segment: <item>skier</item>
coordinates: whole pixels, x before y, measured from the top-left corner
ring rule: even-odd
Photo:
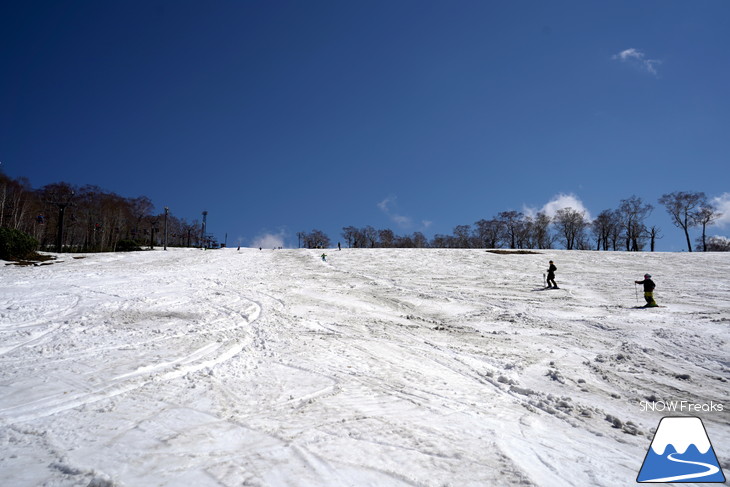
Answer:
[[[324,253],[321,255],[322,261],[326,262],[326,253]]]
[[[555,272],[557,268],[551,259],[549,262],[549,267],[547,271],[547,289],[559,289],[555,281]]]
[[[644,296],[647,304],[643,307],[658,307],[658,305],[655,301],[653,296],[653,292],[656,286],[654,282],[651,278],[651,274],[644,274],[644,280],[640,281],[635,281],[636,284],[643,284],[644,288]]]

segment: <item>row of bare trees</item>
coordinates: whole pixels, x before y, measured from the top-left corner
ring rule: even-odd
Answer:
[[[164,225],[167,224],[167,246],[201,246],[201,226],[196,222],[189,223],[166,212],[155,214],[153,204],[148,197],[126,198],[103,190],[95,186],[76,187],[65,183],[54,183],[34,191],[25,179],[12,179],[0,172],[0,227],[6,227],[21,231],[34,237],[39,243],[42,250],[67,250],[88,252],[117,250],[120,242],[140,246],[160,246],[165,244]]]
[[[572,208],[559,209],[553,217],[540,212],[533,216],[516,211],[505,211],[490,219],[482,219],[471,225],[457,225],[451,235],[436,234],[430,241],[420,232],[404,236],[397,236],[390,229],[378,230],[370,226],[359,228],[351,226],[344,227],[341,234],[348,247],[430,248],[500,248],[523,249],[549,249],[559,244],[566,249],[624,250],[629,251],[656,250],[656,241],[664,236],[656,225],[650,225],[646,222],[655,207],[636,196],[621,200],[617,208],[604,210],[590,222],[584,211]],[[676,225],[684,231],[687,239],[688,251],[692,251],[689,229],[698,225],[702,230],[698,243],[703,250],[723,250],[725,240],[719,238],[707,239],[706,229],[720,217],[721,213],[709,203],[704,193],[684,192],[665,193],[658,201],[664,206]],[[300,233],[300,247],[304,236],[305,247],[317,242],[330,242],[327,236],[317,230],[317,238],[307,238],[310,234]]]
[[[117,249],[120,242],[132,242],[140,245],[203,246],[206,239],[197,220],[190,223],[166,212],[155,215],[153,203],[147,197],[127,198],[104,191],[95,186],[74,187],[66,183],[51,184],[34,191],[26,179],[11,179],[0,172],[0,226],[22,231],[34,237],[44,250],[112,251]],[[388,229],[378,230],[371,226],[343,228],[341,235],[348,247],[443,248],[474,248],[549,249],[559,244],[568,249],[625,250],[630,251],[655,250],[657,239],[663,238],[659,228],[645,223],[655,207],[636,196],[621,200],[618,208],[604,210],[591,222],[583,212],[573,208],[562,208],[552,217],[540,212],[533,216],[514,211],[503,211],[493,218],[480,220],[471,225],[457,225],[451,235],[436,234],[430,241],[422,232],[401,236]],[[692,251],[690,228],[701,227],[701,235],[696,241],[702,250],[722,250],[726,245],[722,238],[708,239],[706,229],[722,216],[702,192],[674,192],[662,195],[659,201],[671,217],[674,224],[685,233],[688,251]],[[298,233],[299,247],[318,248],[330,247],[330,238],[320,230]],[[167,229],[167,241],[163,233],[164,223]]]
[[[416,232],[410,235],[401,236],[397,235],[390,229],[378,230],[371,226],[367,226],[359,228],[353,226],[343,227],[342,235],[348,247],[359,248],[385,247],[390,248],[420,248],[428,246],[428,240],[422,232]]]
[[[301,232],[297,233],[298,241],[298,246],[311,249],[318,248],[328,248],[331,244],[329,237],[322,231],[317,229],[315,229],[310,232]]]

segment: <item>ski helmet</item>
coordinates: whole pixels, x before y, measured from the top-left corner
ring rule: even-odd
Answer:
[[[645,273],[644,278],[651,278],[651,275],[650,274],[646,274]]]

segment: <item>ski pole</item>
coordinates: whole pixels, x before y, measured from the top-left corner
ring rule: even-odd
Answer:
[[[636,300],[637,304],[639,304],[638,292],[638,288],[636,282],[635,284],[635,288]]]

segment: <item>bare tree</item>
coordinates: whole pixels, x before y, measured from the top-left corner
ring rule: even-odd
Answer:
[[[540,249],[548,249],[552,247],[553,237],[550,232],[550,225],[552,220],[545,212],[538,212],[531,224],[535,246]]]
[[[499,220],[503,223],[505,233],[511,249],[515,249],[517,242],[517,236],[520,226],[520,224],[524,217],[523,213],[512,210],[501,212],[498,215]]]
[[[456,240],[453,235],[435,234],[431,242],[431,247],[436,248],[456,248]]]
[[[470,248],[471,232],[471,225],[458,225],[453,229],[454,238],[456,247],[461,248]]]
[[[475,236],[478,241],[478,246],[484,248],[498,248],[504,232],[504,226],[502,221],[494,219],[490,220],[481,219],[475,223],[476,227],[474,232]]]
[[[651,253],[655,251],[655,241],[664,237],[660,233],[661,229],[655,225],[654,225],[649,228],[650,246]]]
[[[412,236],[408,235],[404,236],[394,236],[393,246],[396,248],[412,248],[416,247],[415,243]]]
[[[142,196],[130,200],[131,210],[134,220],[131,230],[131,234],[134,239],[140,237],[143,232],[141,226],[143,218],[150,216],[154,206],[149,198]]]
[[[104,234],[109,230],[108,225],[105,204],[109,195],[105,194],[100,188],[93,186],[84,186],[78,190],[76,198],[76,214],[80,221],[77,229],[79,233],[76,244],[78,246],[85,251],[100,251],[105,250],[104,245]]]
[[[627,199],[621,200],[618,211],[625,234],[627,251],[639,251],[644,247],[646,239],[648,236],[648,231],[644,222],[649,215],[653,210],[652,204],[644,204],[642,199],[634,195]]]
[[[378,242],[378,231],[373,227],[368,225],[368,226],[362,228],[361,231],[362,236],[364,239],[367,246],[368,244],[370,248],[375,248]]]
[[[602,246],[604,251],[609,249],[609,241],[611,237],[614,227],[618,226],[615,212],[612,210],[603,210],[594,220],[591,224],[591,229],[593,234],[596,239],[596,250],[601,250]]]
[[[20,231],[30,207],[29,196],[32,194],[28,180],[24,178],[14,180],[0,173],[0,227],[5,226]]]
[[[389,229],[379,230],[378,234],[379,238],[380,246],[384,248],[390,248],[394,247],[395,241],[395,235],[393,231]]]
[[[324,232],[320,230],[315,229],[310,232],[305,234],[303,238],[305,247],[310,249],[321,248],[326,248],[330,246],[330,239]]]
[[[184,239],[186,247],[200,247],[199,234],[200,233],[196,230],[200,227],[200,223],[197,219],[190,223],[185,222],[182,228],[184,235]]]
[[[343,227],[341,235],[347,243],[348,248],[352,248],[355,241],[357,230],[354,226],[346,226],[348,227]]]
[[[730,252],[730,239],[725,237],[717,236],[712,236],[707,239],[707,251],[720,252]]]
[[[707,206],[705,193],[701,192],[674,192],[662,195],[658,202],[663,205],[671,216],[675,225],[684,231],[689,252],[693,252],[689,233],[689,228],[697,224],[697,212],[700,207]]]
[[[534,248],[533,227],[533,218],[529,216],[523,216],[522,220],[517,223],[516,228],[516,247],[520,249],[530,248]]]
[[[585,212],[581,212],[569,207],[558,210],[554,218],[554,223],[557,227],[562,237],[567,250],[571,250],[575,248],[582,248],[585,244],[585,230],[588,224],[585,218]]]
[[[416,248],[427,248],[428,246],[428,241],[424,234],[420,232],[414,232],[414,233],[411,238],[413,242],[413,246]]]
[[[702,205],[697,211],[695,215],[695,222],[702,226],[701,241],[703,252],[707,251],[706,227],[715,222],[718,218],[722,216],[722,213],[717,210],[713,207],[708,205]]]
[[[0,174],[0,227],[4,226],[6,210],[7,201],[8,201],[9,194],[12,190],[14,183],[10,178],[1,173]]]
[[[621,239],[623,232],[623,228],[621,215],[618,209],[615,210],[613,210],[614,224],[610,228],[610,234],[609,238],[611,243],[611,247],[613,251],[619,251],[619,242]]]

